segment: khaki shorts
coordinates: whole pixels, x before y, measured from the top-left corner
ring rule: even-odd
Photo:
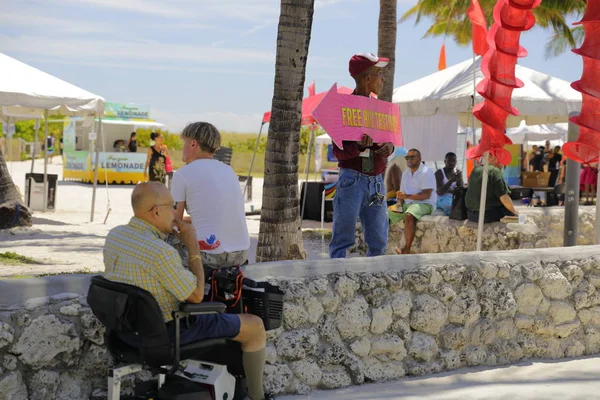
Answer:
[[[243,251],[229,252],[214,254],[210,253],[200,252],[203,265],[206,267],[217,269],[223,267],[240,266],[244,265],[248,260],[248,254],[247,250],[241,250]]]

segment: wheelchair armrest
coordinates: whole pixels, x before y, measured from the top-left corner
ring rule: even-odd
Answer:
[[[190,314],[190,315],[208,313],[224,313],[226,309],[226,305],[222,303],[216,302],[212,302],[190,303],[184,302],[179,304],[179,311]]]

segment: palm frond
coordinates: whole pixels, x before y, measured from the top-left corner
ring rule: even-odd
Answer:
[[[583,26],[577,26],[571,30],[571,35],[574,41],[577,44],[573,45],[566,39],[566,37],[556,32],[547,42],[545,46],[545,58],[547,59],[559,56],[561,54],[575,47],[579,47],[583,43],[585,32]]]
[[[461,46],[471,42],[471,24],[466,14],[472,0],[420,0],[400,17],[399,24],[415,16],[415,25],[420,23],[423,17],[431,17],[434,21],[423,37],[448,36]],[[536,17],[537,25],[543,28],[547,28],[553,30],[553,35],[546,46],[546,57],[559,54],[576,45],[578,41],[576,36],[577,28],[571,29],[566,20],[567,16],[581,15],[585,10],[587,0],[544,0],[533,12]],[[493,10],[497,0],[479,0],[490,27],[493,22]]]

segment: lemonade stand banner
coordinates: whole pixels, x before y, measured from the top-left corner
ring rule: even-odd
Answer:
[[[89,152],[85,151],[75,151],[67,150],[64,152],[66,160],[65,165],[65,169],[73,171],[85,171],[89,170]]]
[[[103,184],[107,179],[108,182],[136,184],[141,181],[145,181],[143,173],[147,155],[144,153],[99,153],[98,181]],[[92,171],[94,168],[95,160],[92,161]]]
[[[64,154],[63,173],[64,179],[71,180],[77,180],[86,182],[91,181],[92,177],[91,172],[89,152],[87,151],[79,151],[69,150],[65,148]]]
[[[108,153],[100,152],[99,157],[98,181],[103,184],[107,179],[109,183],[129,183],[136,184],[141,181],[145,180],[143,174],[146,158],[146,153]],[[85,182],[92,182],[94,177],[95,157],[95,153],[90,154],[88,151],[65,151],[65,161],[63,169],[63,175],[65,179],[79,180]]]
[[[150,105],[130,104],[106,102],[105,105],[105,116],[111,118],[143,119],[150,119]]]
[[[99,156],[100,171],[106,170],[113,173],[143,173],[147,155],[144,153],[100,153]],[[92,168],[95,164],[95,158],[92,161]]]
[[[76,120],[69,118],[65,118],[64,122],[63,137],[63,147],[64,151],[74,151],[76,147],[75,148],[76,142],[76,138],[75,140],[76,134],[75,130],[76,128]]]

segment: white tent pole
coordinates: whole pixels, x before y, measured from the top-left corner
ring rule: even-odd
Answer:
[[[303,197],[302,202],[301,212],[300,216],[301,224],[302,225],[306,199],[308,190],[308,185],[310,169],[310,165],[312,152],[313,137],[315,133],[316,125],[314,122],[311,128],[307,150],[308,156],[306,163],[306,176],[305,180]]]
[[[96,136],[95,147],[95,163],[94,168],[93,189],[91,211],[90,223],[91,221],[92,223],[94,219],[95,207],[96,194],[97,186],[98,175],[99,163],[99,150],[98,141],[101,140],[102,124],[102,116],[100,116],[98,123],[98,131]]]
[[[14,152],[12,151],[13,143],[14,133],[12,133],[12,129],[11,125],[15,124],[14,123],[14,119],[9,118],[8,119],[7,133],[10,129],[11,133],[11,136],[7,135],[6,140],[6,142],[8,146],[8,157],[11,162],[10,165],[10,172],[11,176],[15,176],[13,174],[13,166],[14,162],[12,153]]]
[[[600,244],[600,223],[597,221],[600,221],[600,203],[598,200],[600,196],[600,172],[598,175],[597,185],[596,200],[596,212],[595,219],[596,223],[595,224],[596,244]],[[599,155],[599,167],[600,165],[600,153]]]
[[[473,90],[472,111],[473,111],[476,101],[476,56],[474,52],[473,53],[473,68],[472,66],[473,74]],[[473,146],[477,145],[476,136],[476,119],[473,113],[472,112],[473,127],[472,137],[473,139]]]
[[[326,191],[324,190],[322,191],[321,212],[321,259],[325,252],[324,237],[324,226],[325,206],[325,199]]]
[[[243,194],[243,198],[245,202],[248,183],[250,178],[258,148],[263,128],[265,123],[263,122],[260,127],[258,137],[255,146],[254,152],[252,157],[250,166],[247,178],[244,187]]]
[[[38,143],[38,139],[40,124],[40,122],[39,117],[36,121],[35,128],[34,141],[32,153],[31,172],[32,174],[34,171],[34,167],[36,152],[36,148]]]
[[[483,171],[481,191],[480,204],[478,223],[477,246],[477,251],[482,251],[482,239],[484,223],[487,191],[487,187],[489,176],[489,172],[488,168],[489,164],[489,152],[485,152],[483,156]]]
[[[48,187],[47,174],[48,152],[48,137],[49,133],[48,120],[48,109],[44,110],[45,127],[44,144],[45,142],[44,151],[44,161],[43,194],[43,212],[46,212],[47,208],[47,197]]]
[[[578,227],[579,221],[580,185],[580,178],[581,164],[573,159],[568,157],[565,166],[565,180],[564,223],[563,247],[576,246],[579,233]],[[570,112],[569,119],[567,136],[568,142],[576,142],[579,136],[579,126],[571,121],[571,118],[579,115],[579,112]]]

